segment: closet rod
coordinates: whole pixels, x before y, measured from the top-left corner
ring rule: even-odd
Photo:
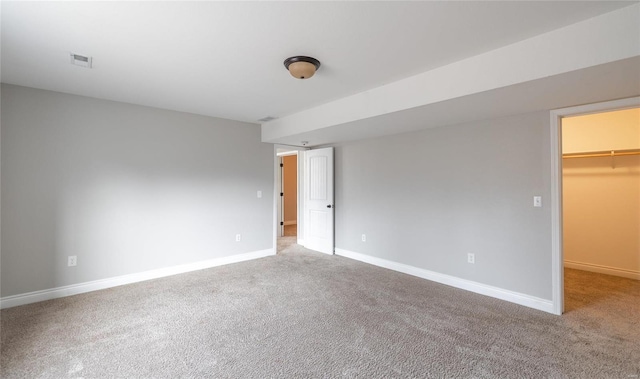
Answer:
[[[572,158],[578,158],[601,157],[614,157],[623,156],[640,155],[640,149],[629,149],[631,150],[605,151],[600,151],[588,153],[579,153],[563,154],[563,159]]]

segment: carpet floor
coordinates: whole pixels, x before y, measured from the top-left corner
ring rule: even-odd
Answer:
[[[634,378],[640,375],[640,282],[632,280],[566,269],[567,293],[567,313],[556,316],[344,258],[311,252],[291,243],[275,256],[2,310],[0,366],[2,378],[417,378]]]

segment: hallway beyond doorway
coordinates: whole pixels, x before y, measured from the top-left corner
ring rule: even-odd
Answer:
[[[293,224],[295,225],[285,225],[284,227],[284,231],[283,236],[297,236],[297,225]]]

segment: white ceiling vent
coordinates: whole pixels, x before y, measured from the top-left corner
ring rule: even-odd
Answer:
[[[70,58],[71,64],[76,65],[81,67],[90,68],[92,67],[92,57],[85,56],[73,53],[70,53]]]

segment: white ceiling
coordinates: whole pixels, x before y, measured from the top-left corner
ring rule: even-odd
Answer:
[[[7,83],[243,121],[255,122],[266,116],[282,117],[510,44],[635,3],[609,1],[483,2],[167,2],[19,2],[1,1],[1,81]],[[289,76],[281,62],[292,55],[311,55],[321,60],[322,66],[314,78],[302,81]],[[94,68],[90,70],[70,65],[69,52],[93,56]]]

